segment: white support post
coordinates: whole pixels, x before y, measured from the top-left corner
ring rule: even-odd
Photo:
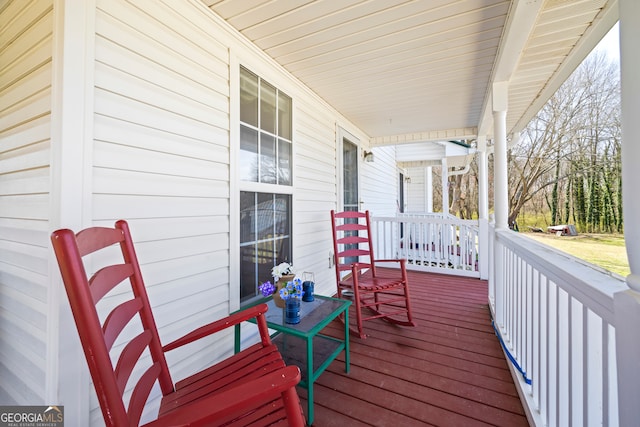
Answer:
[[[442,167],[441,180],[442,178],[442,209],[443,217],[447,217],[449,213],[448,180],[448,171],[447,160],[445,156],[441,161]]]
[[[494,130],[494,196],[495,222],[496,230],[504,229],[508,229],[508,190],[507,157],[506,122],[508,90],[508,82],[495,82],[493,86],[492,96],[493,104]]]
[[[78,230],[91,224],[91,193],[94,99],[95,0],[53,0],[53,36],[51,134],[51,187],[49,221],[50,231],[63,227]],[[45,404],[64,405],[67,425],[89,425],[91,400],[89,373],[53,251],[49,251],[49,276],[47,324],[47,369],[45,381]]]
[[[479,198],[478,202],[479,224],[479,246],[478,250],[479,256],[478,258],[480,278],[487,281],[489,268],[488,268],[490,256],[489,250],[488,209],[488,173],[486,143],[486,136],[478,136],[477,142],[478,182],[478,188]]]
[[[496,234],[508,229],[508,186],[507,163],[506,119],[508,95],[508,82],[494,82],[492,89],[492,103],[494,127],[494,195],[495,229]],[[495,295],[496,316],[495,321],[499,328],[504,327],[504,289],[505,285],[504,268],[504,251],[502,245],[494,241],[493,256]]]
[[[628,258],[631,270],[631,274],[627,281],[630,287],[636,291],[640,292],[640,224],[637,220],[640,216],[640,199],[637,195],[637,184],[640,174],[637,167],[640,162],[640,122],[638,118],[640,114],[640,81],[638,77],[640,70],[640,58],[637,54],[637,47],[640,42],[640,3],[635,0],[620,1],[620,12],[621,20],[620,25],[622,104],[622,159],[624,230]]]
[[[488,171],[486,145],[486,136],[478,136],[477,145],[478,154],[477,152],[478,172],[478,184],[479,202],[478,210],[480,219],[488,219]]]
[[[424,179],[425,185],[425,211],[429,213],[433,213],[433,168],[430,166],[425,168],[425,175]]]
[[[640,417],[640,406],[636,400],[640,392],[640,225],[637,220],[640,216],[640,200],[637,196],[637,182],[640,175],[637,166],[640,162],[640,122],[638,118],[640,114],[640,58],[637,54],[637,47],[640,42],[640,3],[636,0],[619,0],[621,67],[622,135],[622,167],[624,230],[627,253],[631,273],[626,280],[630,290],[617,293],[614,297],[614,304],[616,328],[616,351],[618,375],[618,393],[619,425],[636,425]]]

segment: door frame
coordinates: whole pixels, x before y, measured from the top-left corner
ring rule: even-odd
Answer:
[[[360,206],[361,194],[361,181],[360,177],[361,173],[360,139],[342,127],[337,124],[336,139],[337,174],[337,211],[344,211],[344,163],[343,148],[345,139],[356,146],[357,152],[357,182],[358,202],[358,206]]]

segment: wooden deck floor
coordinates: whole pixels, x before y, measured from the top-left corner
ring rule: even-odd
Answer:
[[[365,328],[370,337],[362,340],[351,335],[351,371],[346,375],[342,355],[321,375],[315,385],[315,427],[374,426],[388,426],[399,427],[432,425],[447,426],[479,426],[483,425],[524,426],[528,424],[498,340],[492,328],[487,300],[487,282],[478,280],[444,275],[409,272],[413,312],[417,327],[398,327],[379,320],[365,321]],[[324,333],[341,336],[343,326],[337,321],[326,329]],[[300,398],[306,398],[306,391],[299,388]],[[306,399],[303,406],[306,412]]]

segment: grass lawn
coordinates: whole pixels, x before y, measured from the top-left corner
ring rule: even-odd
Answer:
[[[524,232],[522,234],[535,240],[598,266],[607,270],[625,277],[630,273],[624,239],[623,235],[595,234],[580,234],[576,236],[556,236],[556,234]]]

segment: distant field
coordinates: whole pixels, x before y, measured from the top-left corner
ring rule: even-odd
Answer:
[[[555,234],[526,232],[522,234],[549,246],[550,246],[605,269],[625,277],[630,273],[625,246],[624,237],[621,235],[597,234],[581,234],[577,236],[556,236]]]

